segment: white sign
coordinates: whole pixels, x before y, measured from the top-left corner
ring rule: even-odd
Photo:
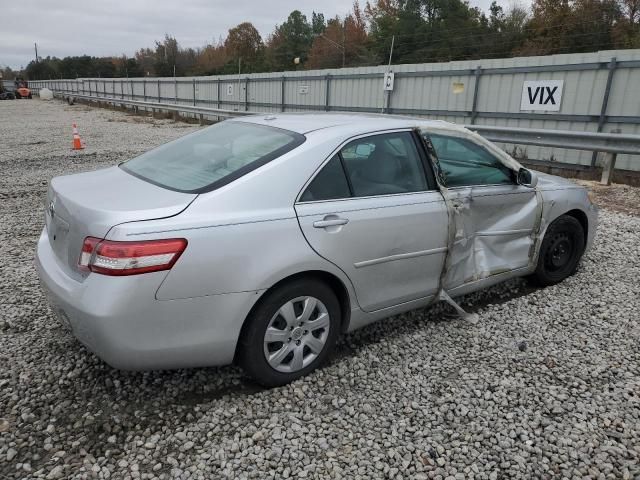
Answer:
[[[308,94],[309,90],[309,85],[299,85],[298,88],[298,93],[302,95],[304,95]]]
[[[543,80],[541,81],[524,81],[521,100],[521,110],[536,111],[560,111],[564,80]]]
[[[227,84],[227,95],[229,96],[233,96],[233,92],[234,88],[233,89],[233,84]]]
[[[393,91],[394,87],[394,72],[392,71],[388,71],[390,72],[385,73],[384,79],[383,90],[388,91]]]

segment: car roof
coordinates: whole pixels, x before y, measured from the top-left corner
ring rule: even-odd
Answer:
[[[427,120],[422,118],[381,114],[328,113],[320,112],[312,113],[270,113],[238,117],[231,120],[270,126],[304,134],[323,129],[344,126],[349,126],[351,131],[360,130],[364,133],[377,130],[419,127],[423,128],[434,127],[457,129],[461,129],[461,126],[438,120]]]

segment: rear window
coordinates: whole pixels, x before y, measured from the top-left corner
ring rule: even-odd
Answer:
[[[187,193],[201,193],[213,190],[234,180],[284,154],[303,143],[306,137],[297,133],[273,127],[234,121],[226,121],[217,124],[156,148],[121,164],[121,168],[132,175],[164,188]]]

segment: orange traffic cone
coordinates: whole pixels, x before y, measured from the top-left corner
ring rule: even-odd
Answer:
[[[84,149],[84,147],[81,142],[81,141],[77,127],[75,123],[74,122],[72,126],[73,130],[73,150],[79,150]]]

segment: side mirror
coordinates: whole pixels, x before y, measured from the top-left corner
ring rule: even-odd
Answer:
[[[517,177],[517,183],[520,185],[531,188],[536,188],[538,181],[538,177],[536,173],[525,168],[521,168],[518,172]]]

